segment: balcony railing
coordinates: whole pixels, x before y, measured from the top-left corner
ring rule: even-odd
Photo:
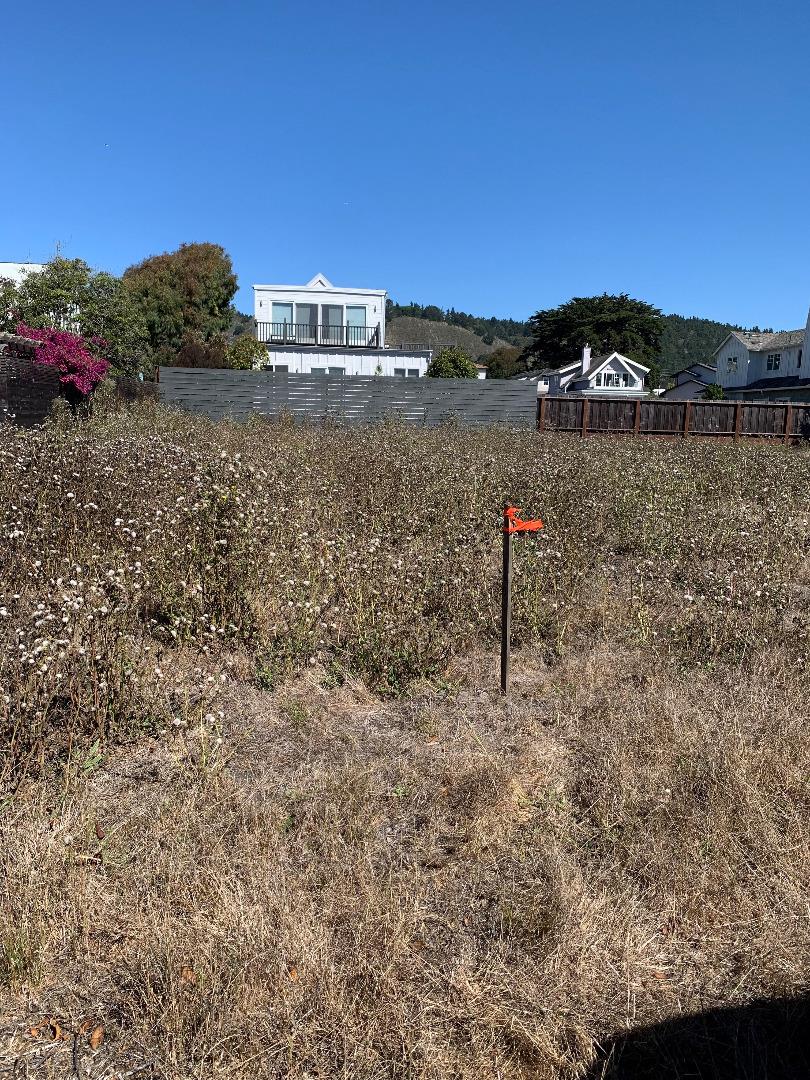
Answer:
[[[380,348],[380,324],[374,327],[351,325],[327,325],[262,322],[256,321],[257,341],[264,343],[309,345],[333,347]]]

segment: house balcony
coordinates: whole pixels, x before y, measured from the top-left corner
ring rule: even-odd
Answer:
[[[263,322],[256,321],[256,335],[259,342],[267,344],[357,348],[381,348],[379,323],[374,327],[344,324],[340,325],[328,325]]]

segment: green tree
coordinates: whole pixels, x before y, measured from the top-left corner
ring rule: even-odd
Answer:
[[[460,346],[451,346],[440,349],[434,356],[426,372],[427,377],[440,378],[477,378],[477,370],[472,360],[466,351]]]
[[[663,378],[663,372],[661,364],[658,360],[654,360],[649,363],[649,372],[646,380],[648,389],[653,390],[661,387]]]
[[[145,319],[151,345],[159,362],[171,362],[185,341],[206,342],[229,329],[233,313],[231,302],[238,286],[230,258],[221,246],[210,243],[181,244],[177,251],[150,257],[127,269],[123,275],[124,281],[141,310]]]
[[[15,328],[16,322],[14,311],[17,290],[14,281],[8,278],[0,277],[0,330],[12,332]]]
[[[150,351],[145,319],[120,278],[105,272],[94,272],[84,260],[56,257],[48,263],[42,272],[28,274],[16,289],[11,304],[14,319],[40,329],[55,327],[81,333],[85,340],[102,339],[104,344],[96,347],[96,351],[120,373],[134,374],[150,367]]]
[[[724,396],[723,388],[718,383],[713,383],[706,386],[702,394],[702,398],[708,400],[721,400]]]
[[[526,365],[522,358],[523,354],[522,350],[515,346],[500,346],[487,356],[483,358],[487,366],[487,378],[507,378],[525,369]]]
[[[260,367],[268,362],[268,351],[266,346],[261,343],[251,334],[246,333],[237,337],[229,346],[227,355],[230,367],[235,369],[250,370]]]
[[[210,368],[226,369],[231,368],[228,343],[224,334],[217,334],[204,341],[199,335],[193,332],[188,332],[184,338],[177,352],[169,356],[170,365],[185,367]]]
[[[576,297],[556,308],[537,312],[528,320],[534,339],[528,351],[537,367],[560,367],[579,358],[585,345],[590,344],[594,355],[601,355],[615,350],[647,366],[658,357],[662,328],[660,311],[647,303],[630,298],[626,293],[616,296],[604,295],[592,297]]]

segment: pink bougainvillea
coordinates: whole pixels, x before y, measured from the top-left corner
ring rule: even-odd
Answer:
[[[42,343],[35,356],[35,362],[59,369],[61,383],[74,388],[82,395],[87,396],[103,378],[109,367],[108,362],[92,353],[90,347],[103,348],[105,344],[101,339],[95,338],[88,340],[66,331],[53,328],[37,329],[20,322],[17,327],[17,334]]]

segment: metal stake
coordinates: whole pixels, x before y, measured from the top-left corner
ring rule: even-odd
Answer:
[[[501,691],[505,696],[508,692],[510,660],[511,616],[512,552],[512,534],[509,530],[510,522],[506,512],[511,508],[508,503],[504,506],[503,519],[503,549],[502,582],[501,641]]]

